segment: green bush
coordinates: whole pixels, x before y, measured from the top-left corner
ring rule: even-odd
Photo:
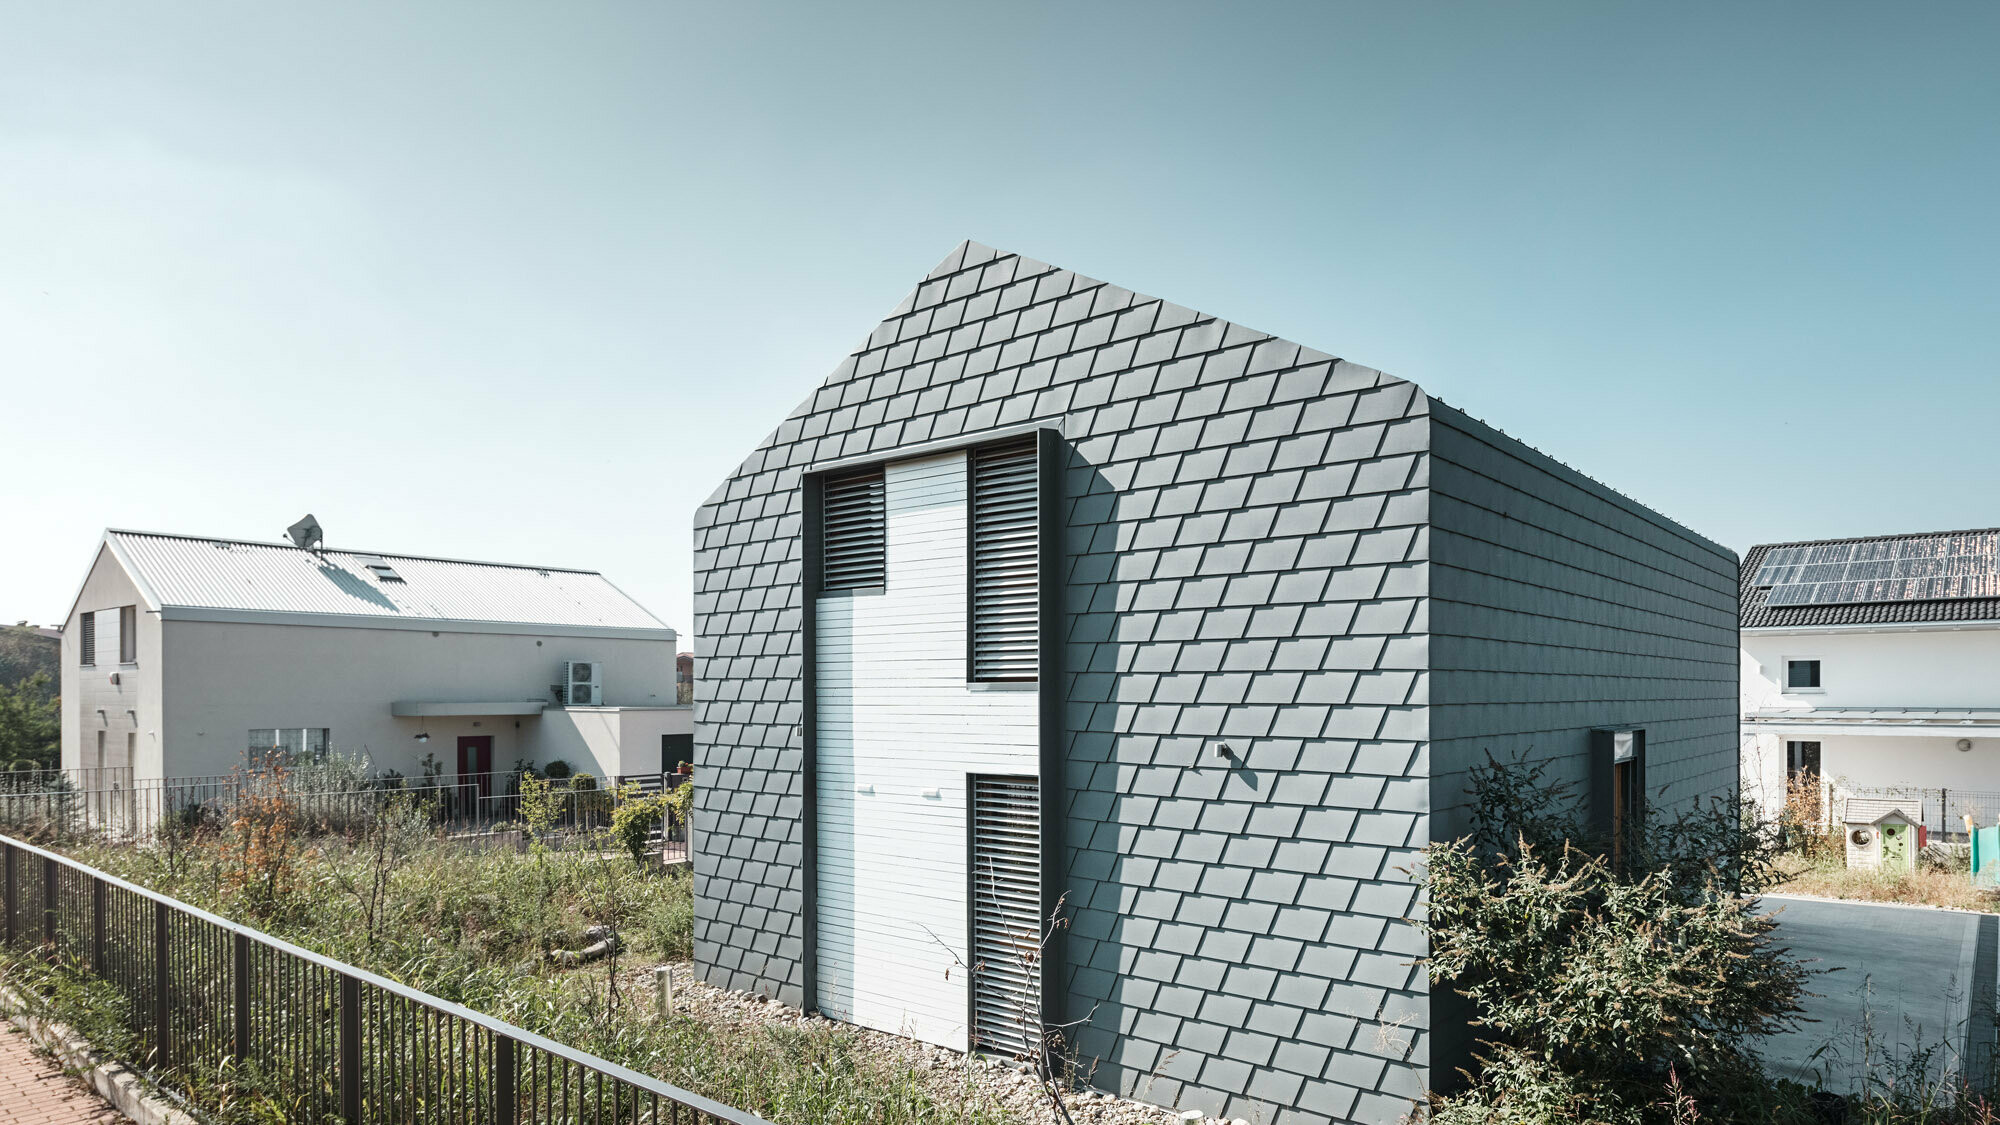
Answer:
[[[1744,827],[1734,806],[1703,805],[1645,827],[1622,867],[1605,859],[1605,842],[1592,840],[1568,786],[1549,784],[1543,766],[1490,762],[1472,773],[1473,834],[1429,849],[1425,859],[1431,982],[1467,997],[1477,1015],[1481,1059],[1469,1090],[1434,1106],[1438,1122],[1590,1121],[1622,1124],[1673,1120],[1669,1091],[1716,1120],[1787,1120],[1781,1116],[1732,1116],[1771,1088],[1748,1046],[1754,1037],[1794,1025],[1809,972],[1771,941],[1775,923],[1737,891],[1755,889],[1773,868],[1775,837]]]
[[[643,865],[653,832],[657,830],[665,819],[668,802],[667,794],[639,795],[637,783],[631,783],[617,791],[618,803],[612,814],[612,834],[632,857],[635,863]]]

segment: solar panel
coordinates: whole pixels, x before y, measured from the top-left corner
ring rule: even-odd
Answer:
[[[1975,532],[1921,538],[1777,548],[1769,551],[1752,584],[1770,587],[1767,606],[1837,605],[2000,597],[2000,532]]]

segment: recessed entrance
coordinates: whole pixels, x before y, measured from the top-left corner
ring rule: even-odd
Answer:
[[[460,785],[475,787],[478,799],[483,800],[491,796],[491,775],[493,738],[489,735],[476,736],[460,736],[457,740],[457,769]]]

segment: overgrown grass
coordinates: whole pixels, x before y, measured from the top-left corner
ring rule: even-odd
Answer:
[[[613,987],[622,967],[686,959],[691,951],[693,904],[688,872],[640,867],[607,839],[604,848],[551,851],[474,850],[429,836],[417,819],[386,823],[353,837],[296,838],[264,825],[239,823],[194,838],[169,837],[152,846],[85,844],[67,850],[81,862],[193,905],[777,1122],[840,1125],[1003,1125],[1007,1114],[968,1083],[958,1095],[942,1094],[935,1075],[869,1050],[856,1029],[821,1021],[786,1027],[734,1028],[686,1014],[658,1018],[651,993]],[[555,964],[549,951],[579,948],[593,925],[612,925],[625,941],[620,958],[576,967]],[[89,989],[67,986],[65,1018],[88,1024],[94,1034],[118,1024],[112,1014],[92,1014]],[[34,986],[56,995],[42,973]]]
[[[1984,912],[2000,912],[2000,891],[1974,885],[1964,866],[1943,867],[1925,863],[1912,873],[1847,868],[1843,852],[1823,849],[1811,855],[1787,855],[1781,863],[1782,877],[1769,891],[1860,901],[1932,906]]]

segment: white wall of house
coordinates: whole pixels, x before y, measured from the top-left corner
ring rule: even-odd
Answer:
[[[1746,735],[1743,780],[1745,793],[1759,800],[1767,815],[1775,815],[1784,800],[1788,741],[1819,742],[1822,779],[1842,788],[1902,788],[2000,794],[2000,732],[1956,731],[1920,735],[1892,734],[1873,735],[1839,734],[1803,729],[1759,731]],[[1956,746],[1961,739],[1970,740],[1971,750],[1961,752]]]
[[[1749,630],[1742,634],[1742,701],[1744,713],[1779,710],[1805,712],[1822,708],[1901,708],[2000,709],[2000,628],[1971,627],[1955,629],[1838,630],[1777,634]],[[1745,792],[1772,813],[1783,803],[1787,741],[1820,742],[1822,778],[1849,786],[1937,788],[2000,792],[2000,730],[1933,729],[1921,734],[1890,728],[1864,733],[1814,726],[1746,722],[1742,777]],[[1820,660],[1821,690],[1798,690],[1785,687],[1785,662],[1796,659]],[[1956,749],[1960,738],[1973,741],[1968,753]]]
[[[660,772],[664,736],[692,734],[694,709],[687,704],[662,707],[584,707],[547,710],[535,723],[534,758],[543,764],[561,757],[577,770],[590,772],[601,778]]]
[[[580,754],[584,744],[540,737],[541,717],[482,716],[414,718],[392,716],[390,706],[397,701],[551,700],[550,685],[559,682],[564,660],[600,662],[608,704],[659,705],[673,702],[674,644],[672,640],[565,637],[555,631],[487,632],[170,620],[165,623],[162,659],[167,671],[163,739],[169,776],[227,775],[244,763],[250,729],[328,727],[335,752],[367,756],[377,768],[417,774],[425,753],[434,754],[446,772],[456,772],[457,735],[493,735],[492,768],[503,771],[520,759],[535,760],[552,745]],[[426,744],[414,741],[420,731],[432,736]]]
[[[1751,685],[1746,665],[1746,689],[1772,701],[1763,706],[1816,707],[2000,707],[2000,628],[1968,628],[1959,630],[1849,631],[1775,635],[1756,631],[1742,633],[1741,648],[1761,685]],[[1791,658],[1820,659],[1823,690],[1816,692],[1789,691],[1781,686],[1785,660]]]
[[[162,697],[161,622],[157,612],[148,612],[136,586],[108,549],[101,545],[64,627],[60,653],[61,727],[61,763],[66,768],[95,768],[100,740],[105,749],[104,766],[133,768],[136,776],[157,776],[162,743]],[[125,606],[136,607],[136,660],[124,663],[120,658],[119,609]],[[89,667],[81,665],[82,615],[96,611],[96,661]]]
[[[968,875],[966,814],[968,773],[1038,774],[1037,697],[1031,685],[968,685],[966,678],[967,457],[961,452],[889,464],[886,469],[887,576],[884,594],[823,596],[816,601],[818,879],[818,1004],[829,1016],[963,1050],[967,1048]]]

